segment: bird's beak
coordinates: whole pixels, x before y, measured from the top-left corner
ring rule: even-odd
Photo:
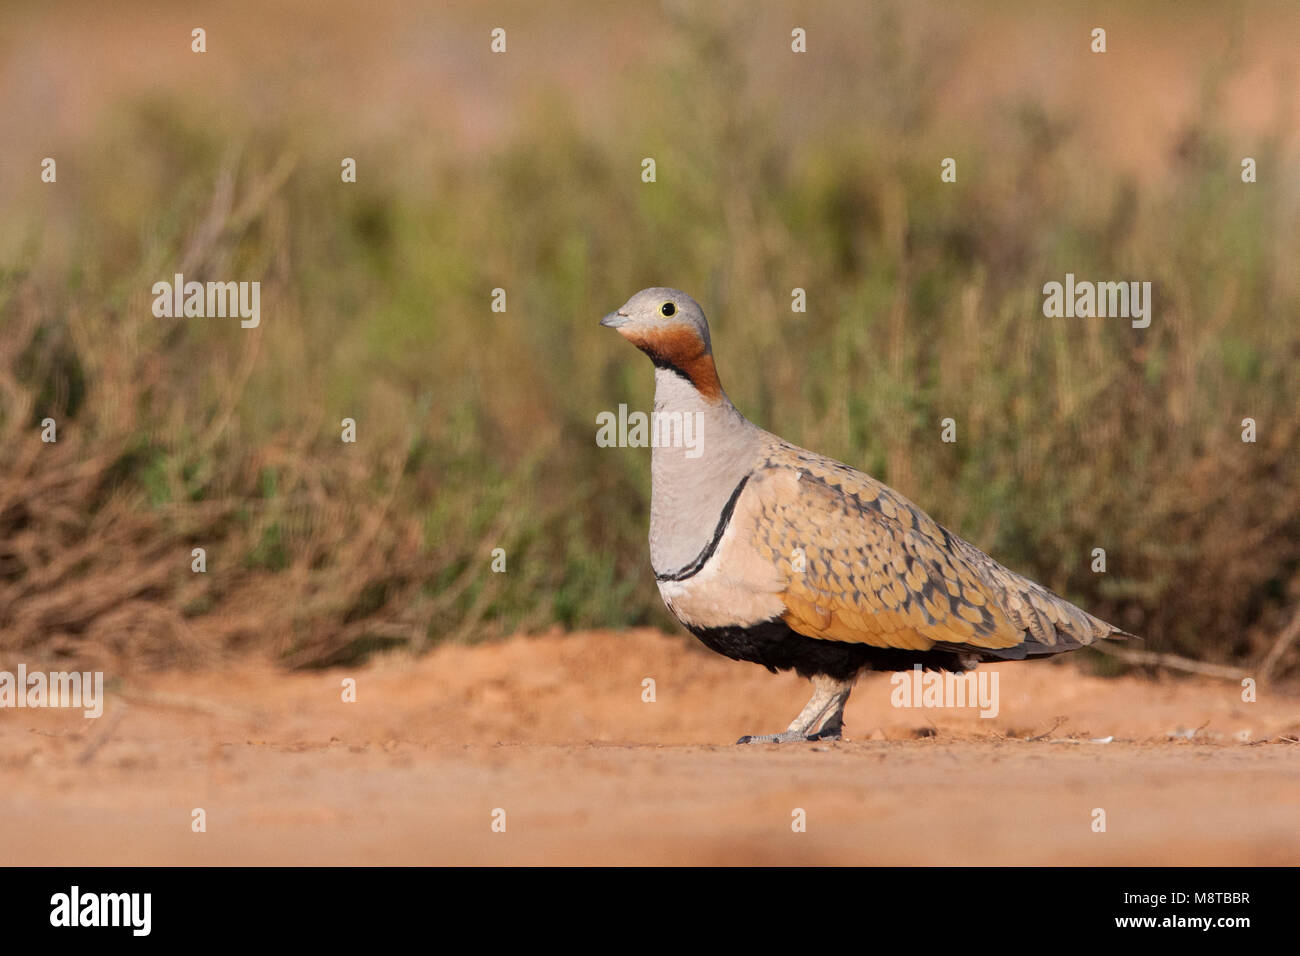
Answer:
[[[608,313],[600,322],[601,326],[617,329],[625,323],[628,317],[626,313],[619,311]]]

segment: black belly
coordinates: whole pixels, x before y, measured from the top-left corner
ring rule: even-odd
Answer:
[[[963,671],[967,669],[954,652],[941,650],[921,651],[875,647],[807,637],[794,631],[780,619],[754,625],[711,628],[687,626],[707,647],[732,659],[759,663],[774,672],[793,669],[803,677],[823,675],[839,680],[847,680],[862,669],[885,671],[909,670],[917,663],[930,670]]]

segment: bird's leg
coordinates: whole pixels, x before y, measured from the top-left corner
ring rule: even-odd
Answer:
[[[824,676],[813,677],[814,695],[784,733],[772,735],[747,735],[739,739],[736,743],[780,743],[813,740],[840,740],[843,727],[842,719],[843,711],[853,685],[853,679],[843,681]]]

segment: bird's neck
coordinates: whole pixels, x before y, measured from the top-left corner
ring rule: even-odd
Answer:
[[[712,539],[718,521],[738,483],[751,471],[763,433],[740,414],[719,387],[706,395],[675,370],[656,368],[656,378],[650,545],[652,564],[657,574],[672,573],[691,563]]]

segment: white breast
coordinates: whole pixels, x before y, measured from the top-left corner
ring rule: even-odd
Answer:
[[[783,613],[785,608],[780,596],[786,585],[778,570],[766,561],[759,561],[748,546],[750,522],[742,493],[733,517],[714,552],[697,573],[683,580],[658,580],[658,587],[666,606],[686,626],[704,627],[747,626],[769,620]]]

